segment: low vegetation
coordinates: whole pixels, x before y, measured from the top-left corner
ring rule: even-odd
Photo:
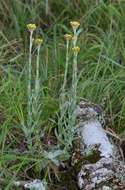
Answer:
[[[59,178],[57,168],[60,163],[70,158],[70,150],[74,136],[74,122],[73,111],[77,103],[80,99],[85,98],[102,106],[107,119],[107,125],[113,129],[118,134],[124,136],[125,120],[125,10],[125,2],[121,0],[73,0],[71,1],[67,0],[59,1],[53,0],[49,1],[45,0],[28,1],[22,0],[1,0],[0,5],[0,15],[1,19],[0,24],[0,150],[0,188],[7,190],[13,189],[13,181],[19,180],[43,179],[49,184],[54,173],[57,179]],[[74,29],[73,20],[79,25]]]

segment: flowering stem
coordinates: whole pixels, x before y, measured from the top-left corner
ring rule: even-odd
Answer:
[[[38,98],[39,92],[39,62],[40,48],[42,46],[38,45],[37,51],[37,55],[36,66],[36,74],[35,87],[35,92],[36,98]]]
[[[77,90],[77,57],[78,53],[74,52],[73,65],[73,70],[72,83],[72,88],[73,102],[73,109],[76,104]]]
[[[65,89],[67,80],[68,66],[69,58],[69,40],[67,40],[66,45],[66,64],[65,68],[64,79],[62,87],[62,104],[64,104],[65,93]]]
[[[32,60],[32,48],[33,40],[32,35],[33,37],[33,31],[30,31],[30,41],[29,50],[29,54],[28,69],[28,126],[31,127],[32,123],[32,109],[31,105],[32,107],[31,102],[32,96],[31,81],[31,76],[32,64],[31,66]]]
[[[73,96],[72,100],[73,108],[72,107],[73,111],[75,109],[76,101],[77,93],[76,95],[77,91],[77,57],[78,53],[76,52],[74,52],[73,57],[73,65],[72,80],[72,98]],[[77,39],[78,37],[76,31],[76,29],[74,29],[73,32],[74,33],[73,40],[73,48],[75,48],[77,43]]]

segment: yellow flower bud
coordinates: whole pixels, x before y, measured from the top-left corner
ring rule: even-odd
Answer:
[[[72,26],[73,30],[75,29],[76,30],[80,25],[81,24],[77,21],[71,21],[70,24]]]
[[[30,24],[32,23],[28,24],[27,23],[27,27],[30,32],[35,30],[36,29],[36,25],[34,24]]]
[[[78,53],[80,51],[80,47],[78,46],[74,47],[73,46],[72,50],[74,53]]]
[[[64,37],[66,40],[71,40],[72,39],[72,35],[68,34],[65,34]]]
[[[41,45],[43,43],[43,39],[41,38],[37,38],[36,37],[35,42],[37,45]]]

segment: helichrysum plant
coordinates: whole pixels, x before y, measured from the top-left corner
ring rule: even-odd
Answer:
[[[27,124],[22,126],[27,140],[28,146],[30,149],[32,146],[32,138],[35,126],[36,127],[37,127],[40,114],[41,113],[39,108],[40,108],[39,100],[40,94],[40,78],[39,73],[40,67],[39,63],[40,51],[41,46],[43,42],[43,39],[41,38],[36,38],[34,41],[33,34],[36,29],[36,25],[34,24],[29,24],[28,23],[27,28],[29,32],[29,50],[28,61],[27,72],[28,70],[27,77],[27,114]],[[32,72],[32,56],[33,44],[37,45],[36,46],[37,55],[36,58],[36,70],[35,79],[34,83],[35,85],[33,88],[32,83],[33,79]]]
[[[81,31],[81,29],[78,29],[80,25],[81,24],[77,21],[71,21],[70,24],[73,30],[73,36],[72,40],[73,48],[72,46],[73,56],[73,64],[72,79],[72,91],[71,93],[73,94],[72,99],[73,109],[75,109],[76,104],[77,88],[77,80],[78,82],[77,73],[77,56],[80,50],[80,47],[77,46],[77,42],[79,34]]]
[[[77,84],[78,80],[77,73],[77,57],[80,50],[80,48],[77,44],[78,37],[81,31],[81,29],[79,29],[80,23],[76,21],[71,21],[70,24],[73,30],[73,35],[67,34],[65,34],[66,46],[66,61],[65,65],[64,78],[61,90],[61,96],[60,94],[61,99],[60,104],[60,115],[58,121],[59,136],[57,135],[58,138],[61,143],[65,145],[63,146],[68,150],[72,144],[73,138],[74,140],[75,126],[75,118],[73,113],[76,107],[77,95]],[[69,61],[69,49],[72,49],[73,54],[72,73],[72,82],[71,87],[67,93],[66,91],[67,75],[68,71]],[[72,43],[72,48],[69,47],[70,43],[69,45],[70,40]],[[66,99],[67,97],[67,101]]]
[[[80,50],[80,47],[78,47],[77,42],[79,34],[81,31],[81,29],[79,29],[80,23],[76,21],[71,21],[70,24],[73,30],[72,35],[70,34],[65,34],[64,36],[66,43],[66,54],[65,67],[63,83],[61,88],[60,101],[60,113],[58,121],[58,134],[57,136],[59,140],[64,146],[68,150],[72,144],[72,140],[73,142],[75,127],[74,129],[75,123],[75,119],[73,113],[74,110],[76,105],[77,97],[77,84],[78,80],[77,73],[77,57]],[[40,91],[40,75],[39,70],[40,72],[40,51],[43,40],[42,38],[38,38],[34,39],[33,34],[36,28],[36,24],[28,24],[27,27],[30,34],[29,47],[28,71],[28,93],[27,114],[27,127],[25,127],[25,132],[27,139],[28,143],[32,148],[32,137],[34,132],[37,131],[39,124],[39,119],[41,114]],[[71,49],[73,54],[72,69],[72,79],[71,88],[67,91],[66,89],[69,65],[69,58],[71,54]],[[36,67],[35,80],[32,76],[32,54],[33,44],[35,45],[37,54],[36,58],[36,62],[35,69]]]
[[[37,55],[36,60],[36,70],[35,81],[35,85],[33,93],[32,109],[33,124],[32,126],[33,130],[37,131],[39,127],[39,121],[42,110],[41,106],[40,97],[41,99],[40,88],[40,59],[39,61],[40,56],[40,52],[41,46],[43,42],[43,39],[41,38],[36,38],[34,41],[34,42],[36,46]]]
[[[67,108],[66,103],[66,97],[67,95],[66,90],[67,76],[68,72],[69,60],[69,48],[70,42],[72,39],[72,35],[68,34],[66,34],[65,33],[64,38],[66,42],[66,53],[65,68],[64,75],[63,84],[62,84],[60,96],[59,101],[60,115],[58,117],[58,132],[57,137],[61,143],[61,144],[66,145],[67,145],[67,149],[66,147],[67,150],[69,146],[69,143],[65,143],[67,138],[66,133],[67,135],[66,127],[67,129],[67,120],[66,115],[68,106]]]
[[[31,87],[32,81],[32,51],[34,38],[33,40],[33,34],[36,29],[36,25],[32,23],[28,24],[27,23],[27,28],[29,32],[29,53],[28,57],[27,74],[27,122],[26,124],[22,124],[23,129],[25,136],[27,140],[28,147],[31,148],[32,144],[31,133],[32,135],[32,127],[31,129],[32,125],[32,85]]]
[[[64,77],[62,86],[61,90],[60,99],[60,103],[61,107],[64,105],[66,96],[66,90],[67,76],[68,72],[69,60],[69,44],[72,39],[72,35],[68,34],[66,34],[65,33],[64,38],[66,42],[66,55],[65,68]],[[61,110],[63,111],[62,107]]]
[[[32,54],[33,38],[33,33],[36,28],[36,25],[34,24],[28,24],[27,27],[30,33],[29,49],[29,54],[28,69],[28,105],[27,109],[28,107],[27,113],[28,111],[28,117],[27,119],[28,123],[28,127],[31,127],[32,123],[32,117],[31,102],[32,94],[31,83],[32,75],[31,77],[32,67]]]
[[[31,127],[32,125],[32,107],[31,103],[32,93],[31,85],[32,79],[32,75],[31,77],[32,73],[31,75],[32,69],[32,53],[33,39],[34,41],[33,37],[33,33],[36,28],[36,25],[34,24],[28,24],[27,27],[30,33],[29,48],[29,53],[28,68],[28,108],[27,113],[28,111],[28,119],[27,117],[28,124],[27,122],[28,127]]]

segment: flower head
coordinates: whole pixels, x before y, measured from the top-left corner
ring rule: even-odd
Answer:
[[[27,23],[27,27],[30,32],[34,31],[36,29],[36,25],[34,24],[30,24],[32,23],[28,24]]]
[[[80,47],[78,46],[74,47],[73,46],[72,50],[74,53],[78,53],[80,51]]]
[[[43,39],[41,38],[37,38],[36,37],[35,42],[37,45],[41,45],[43,43]]]
[[[67,41],[72,39],[72,35],[69,34],[65,34],[64,37]]]
[[[76,30],[80,25],[81,24],[77,21],[71,21],[70,24],[72,26],[73,30]]]

